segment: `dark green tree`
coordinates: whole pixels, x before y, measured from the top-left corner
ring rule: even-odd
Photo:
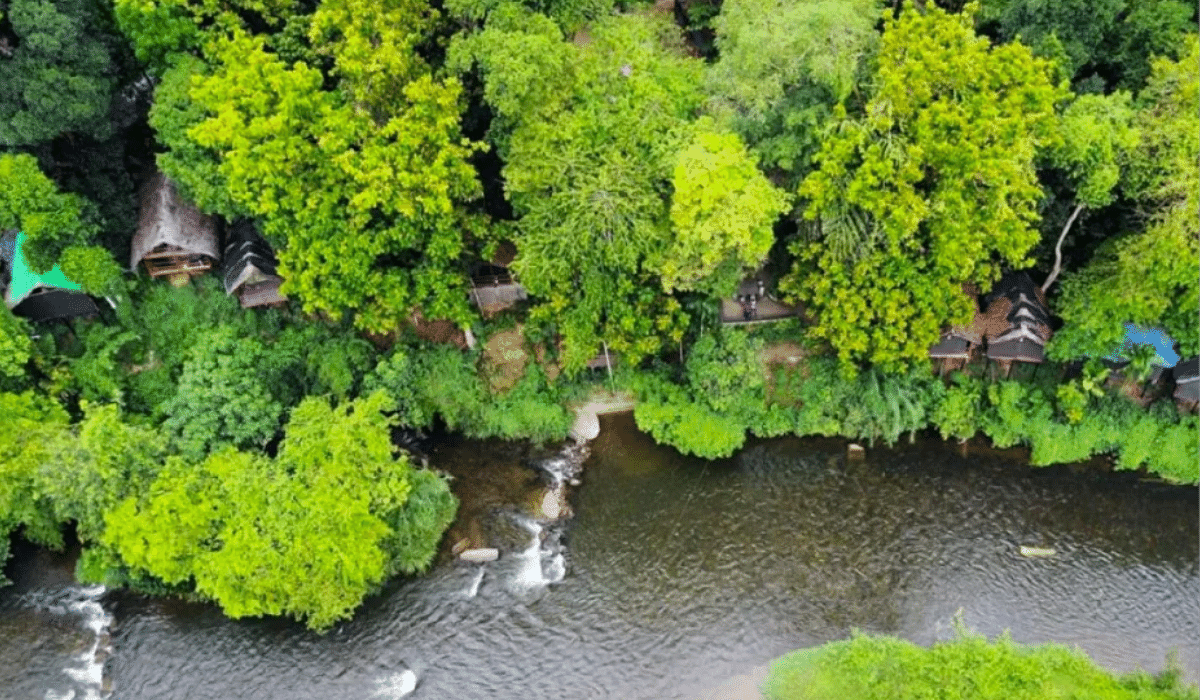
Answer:
[[[119,81],[119,66],[112,56],[119,47],[107,4],[85,0],[3,0],[0,4],[0,147],[25,146],[53,139],[62,134],[82,134],[102,140],[111,134],[109,113],[112,94]]]

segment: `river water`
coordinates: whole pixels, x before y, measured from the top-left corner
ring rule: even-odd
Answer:
[[[518,445],[449,439],[430,452],[432,463],[456,474],[456,489],[491,481],[492,509],[471,502],[484,538],[503,549],[498,562],[470,564],[443,557],[428,576],[395,582],[366,602],[356,618],[321,636],[285,620],[227,620],[212,606],[156,600],[72,584],[69,556],[21,550],[7,568],[16,585],[0,591],[0,697],[48,700],[112,697],[125,700],[342,699],[689,699],[788,650],[846,637],[853,629],[892,634],[924,644],[951,637],[956,610],[969,627],[992,636],[1008,628],[1017,641],[1077,644],[1108,668],[1159,670],[1173,648],[1190,681],[1200,676],[1200,587],[1197,490],[1140,482],[1132,475],[1023,467],[1010,457],[979,453],[966,456],[936,440],[869,451],[864,461],[847,461],[843,441],[785,439],[753,442],[731,460],[708,463],[683,457],[636,432],[629,416],[606,417],[570,501],[575,517],[561,524],[540,523],[499,502],[549,481],[519,465],[547,461],[544,454]],[[1052,557],[1022,557],[1021,545],[1054,549]]]

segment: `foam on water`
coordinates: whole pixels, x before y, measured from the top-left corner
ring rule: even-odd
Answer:
[[[90,648],[75,657],[78,665],[64,668],[62,672],[80,686],[83,692],[82,700],[100,700],[112,694],[105,688],[104,675],[104,661],[111,652],[108,629],[112,622],[112,618],[98,601],[105,592],[105,586],[68,589],[66,606],[53,605],[48,607],[52,611],[80,615],[83,626],[94,634]],[[62,698],[77,699],[76,689],[72,689],[63,694],[48,688],[45,696],[48,700]]]
[[[373,696],[383,698],[387,700],[397,700],[410,694],[415,690],[418,680],[416,673],[409,668],[403,671],[377,680],[377,688]]]
[[[477,594],[484,575],[484,569],[481,565],[471,585],[465,593],[467,598],[474,598]]]
[[[515,556],[521,563],[521,567],[517,573],[515,580],[519,585],[529,588],[545,585],[548,581],[543,575],[542,566],[542,540],[541,535],[543,531],[543,525],[523,517],[520,522],[530,533],[531,537],[529,546],[523,551]]]

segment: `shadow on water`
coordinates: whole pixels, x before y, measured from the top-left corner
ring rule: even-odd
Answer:
[[[640,699],[691,698],[788,650],[845,637],[852,628],[894,634],[922,643],[950,637],[954,612],[962,607],[967,625],[991,636],[1008,627],[1018,641],[1077,644],[1113,670],[1159,669],[1173,647],[1192,681],[1200,668],[1200,590],[1197,490],[1142,483],[1122,475],[1026,468],[1001,455],[961,455],[955,447],[932,441],[868,451],[863,461],[846,461],[843,440],[754,440],[733,459],[707,463],[682,456],[640,435],[628,415],[606,417],[581,474],[583,486],[567,492],[574,517],[558,524],[536,517],[537,495],[570,478],[571,460],[523,445],[445,438],[429,449],[431,464],[454,474],[463,509],[445,548],[463,539],[502,550],[499,560],[483,564],[462,563],[445,552],[428,576],[392,582],[353,619],[321,637],[283,620],[228,621],[212,607],[109,593],[103,601],[115,619],[109,673],[120,698],[269,698]],[[50,686],[59,635],[47,634],[41,651],[15,650],[4,633],[30,612],[17,596],[0,590],[0,660],[22,655],[21,687]],[[1022,545],[1054,549],[1052,557],[1024,558]]]

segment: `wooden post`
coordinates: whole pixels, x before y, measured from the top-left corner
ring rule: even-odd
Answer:
[[[606,341],[602,341],[605,357],[607,370],[610,382],[610,389],[615,395],[615,384],[613,380],[613,375],[609,353]]]

